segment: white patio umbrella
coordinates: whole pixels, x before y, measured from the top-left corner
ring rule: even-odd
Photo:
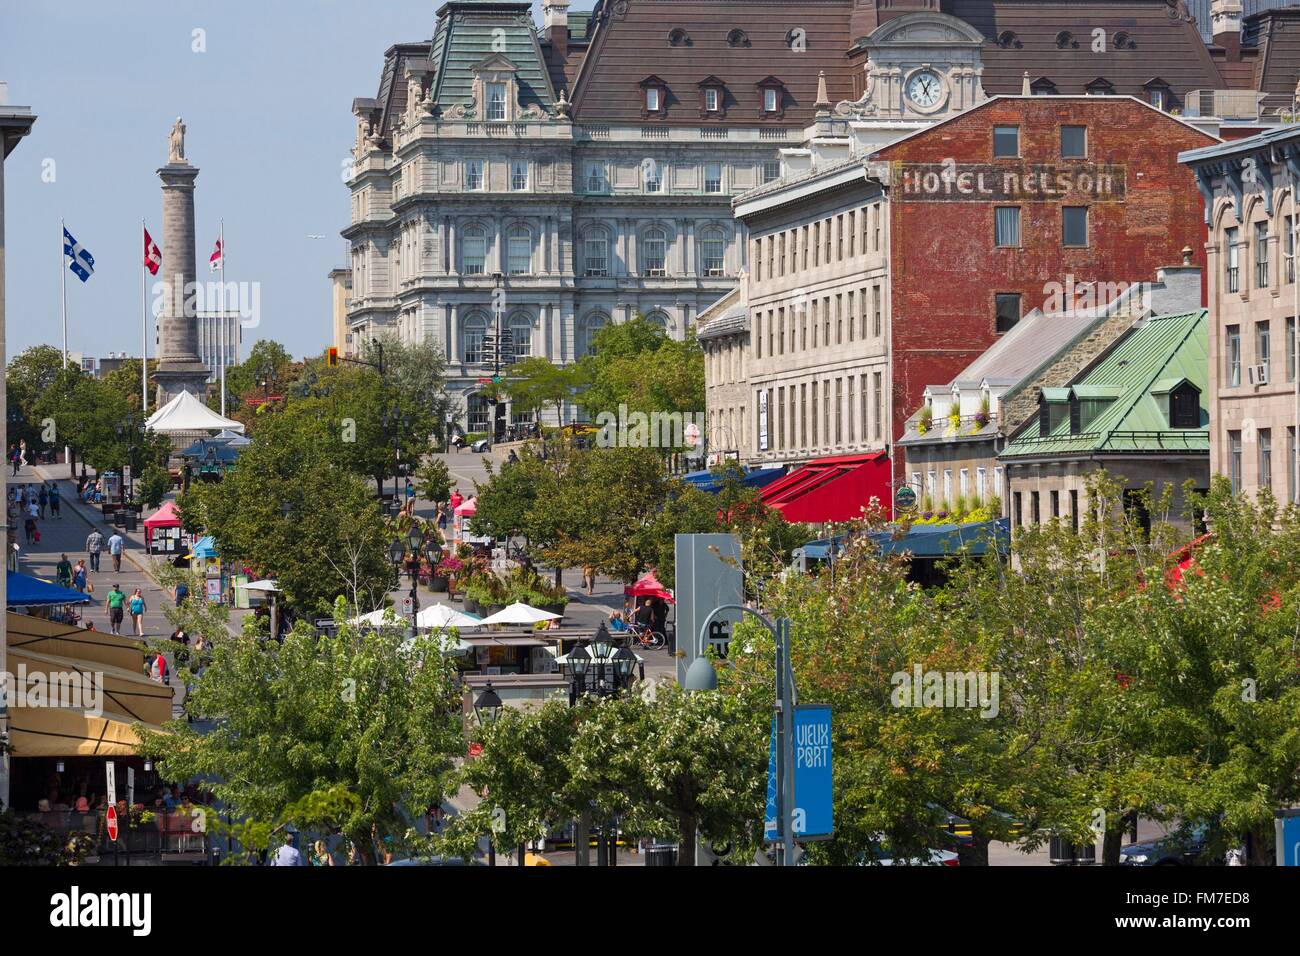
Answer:
[[[245,590],[268,592],[279,592],[280,590],[276,581],[268,579],[261,580],[249,583],[243,586]]]
[[[440,603],[421,609],[416,616],[416,627],[442,630],[449,627],[464,628],[478,628],[483,622],[479,616],[463,612]]]
[[[560,619],[562,615],[542,610],[520,602],[516,602],[481,620],[481,625],[506,624],[529,625],[540,622]]]
[[[356,625],[382,626],[386,624],[399,625],[403,623],[394,608],[386,607],[350,619],[349,623]]]

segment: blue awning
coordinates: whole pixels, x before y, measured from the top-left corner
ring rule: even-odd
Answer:
[[[961,551],[973,555],[984,555],[991,543],[1001,553],[1008,551],[1010,539],[1010,519],[1000,518],[989,521],[965,524],[913,525],[906,535],[897,538],[894,531],[874,532],[870,535],[884,554],[910,553],[914,558],[939,558]]]
[[[783,476],[785,472],[783,468],[752,468],[746,470],[743,476],[739,476],[740,482],[747,487],[760,488]],[[716,493],[721,489],[723,482],[710,470],[702,470],[684,474],[683,479],[701,490],[711,493]]]
[[[39,578],[10,570],[7,574],[7,608],[26,607],[40,607],[79,603],[90,603],[90,598],[83,593],[51,583]]]

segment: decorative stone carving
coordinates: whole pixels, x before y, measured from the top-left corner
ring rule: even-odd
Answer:
[[[542,108],[539,104],[530,104],[528,107],[520,109],[516,116],[522,119],[542,119],[547,117],[547,111]]]
[[[171,129],[169,140],[169,163],[185,163],[184,146],[184,139],[186,127],[179,115]]]
[[[467,103],[462,103],[454,104],[445,111],[443,115],[445,119],[453,120],[464,119],[472,119],[476,117],[477,107],[472,100]]]
[[[567,91],[562,87],[558,99],[555,105],[555,110],[558,116],[568,119],[571,112],[571,104],[567,98]],[[1300,87],[1300,82],[1297,86]]]

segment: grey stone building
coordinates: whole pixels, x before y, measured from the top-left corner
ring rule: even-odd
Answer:
[[[784,9],[779,3],[673,5],[680,27],[664,22],[662,4],[599,4],[593,12],[568,14],[568,0],[548,0],[539,32],[525,3],[452,0],[440,8],[432,41],[398,44],[387,51],[377,97],[354,100],[356,142],[349,177],[352,292],[346,322],[355,344],[382,330],[396,331],[405,342],[434,342],[448,356],[450,388],[463,400],[470,430],[486,427],[488,411],[477,381],[486,373],[483,339],[499,325],[511,333],[515,357],[542,356],[564,364],[584,355],[599,327],[641,313],[680,339],[702,311],[732,289],[745,257],[744,227],[732,218],[731,197],[780,175],[780,147],[798,143],[813,114],[818,64],[847,42],[844,12],[809,21],[808,53],[773,28],[759,34],[758,23]]]

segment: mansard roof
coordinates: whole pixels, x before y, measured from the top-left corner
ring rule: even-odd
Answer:
[[[695,99],[699,82],[711,73],[722,79],[737,99],[723,124],[801,126],[813,121],[819,71],[825,70],[831,100],[852,99],[851,66],[844,55],[850,46],[849,22],[854,0],[601,0],[593,14],[593,37],[573,92],[574,117],[578,122],[639,124],[644,121],[637,87],[651,69],[663,79],[670,94],[664,123],[698,126],[700,119]],[[782,117],[760,119],[762,104],[757,82],[770,75],[778,78],[788,93]],[[737,27],[746,33],[750,45],[730,46],[728,37]],[[670,45],[669,33],[678,29],[685,30],[691,44]]]
[[[515,66],[520,105],[524,110],[533,105],[548,109],[552,107],[555,97],[539,43],[529,3],[494,0],[452,0],[441,8],[429,58],[436,73],[433,92],[435,105],[442,109],[471,104],[474,69],[495,56],[503,56]]]

